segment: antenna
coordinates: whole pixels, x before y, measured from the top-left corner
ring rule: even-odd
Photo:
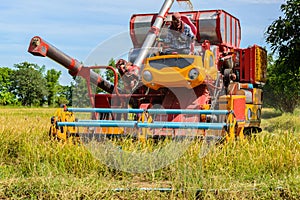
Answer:
[[[186,9],[193,10],[193,6],[191,1],[189,0],[176,0],[180,7],[183,7],[181,8]]]

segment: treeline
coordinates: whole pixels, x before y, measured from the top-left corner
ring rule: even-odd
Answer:
[[[59,83],[59,79],[61,75],[61,71],[57,71],[54,69],[46,70],[45,66],[38,66],[40,65],[24,62],[19,64],[15,64],[13,69],[6,67],[0,67],[0,105],[11,105],[34,106],[42,106],[46,105],[55,107],[61,104],[72,104],[72,89],[73,85],[68,86],[64,86]]]
[[[0,67],[0,105],[4,106],[9,105],[32,106],[45,106],[56,107],[65,104],[71,106],[91,106],[86,81],[85,79],[78,76],[73,79],[70,84],[65,86],[58,83],[62,73],[54,69],[46,70],[46,67],[31,63],[23,62],[24,63],[15,64],[13,69],[6,67]],[[112,71],[108,70],[102,74],[103,78],[111,82],[114,80],[114,75]],[[97,87],[91,87],[93,93],[101,93],[105,91]],[[115,60],[111,59],[107,65],[115,67]],[[94,69],[94,72],[100,73],[100,69]]]

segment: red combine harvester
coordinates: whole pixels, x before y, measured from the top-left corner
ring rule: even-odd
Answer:
[[[241,137],[252,132],[261,132],[260,128],[262,104],[262,87],[266,80],[267,52],[256,44],[246,49],[240,48],[241,32],[239,20],[224,10],[212,10],[180,12],[181,20],[189,26],[195,37],[192,42],[190,52],[184,53],[168,48],[171,46],[166,41],[173,13],[168,12],[175,0],[165,0],[159,13],[149,14],[134,14],[130,21],[130,36],[134,47],[129,52],[128,60],[118,60],[116,68],[109,66],[92,66],[88,67],[58,50],[38,36],[32,38],[28,51],[37,56],[47,56],[67,68],[72,76],[79,76],[86,79],[89,100],[91,104],[91,108],[60,108],[51,120],[50,134],[65,141],[69,136],[89,136],[89,138],[130,136],[140,139],[170,137],[174,138],[183,137],[211,137],[231,139]],[[112,70],[114,77],[114,83],[110,83],[92,69],[103,69]],[[75,119],[75,112],[82,112],[91,113],[91,120]],[[107,93],[92,93],[91,84],[96,85]],[[123,84],[119,84],[119,76]]]

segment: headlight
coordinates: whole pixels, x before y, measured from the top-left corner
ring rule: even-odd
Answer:
[[[152,81],[152,77],[153,79],[151,72],[147,70],[143,71],[143,76],[144,80],[148,82]]]
[[[251,120],[252,116],[252,112],[250,108],[248,108],[247,115],[248,120]]]
[[[190,70],[188,75],[189,77],[189,79],[193,80],[197,78],[199,75],[199,71],[196,69],[194,68]]]

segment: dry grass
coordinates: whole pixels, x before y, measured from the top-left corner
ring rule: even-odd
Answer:
[[[300,199],[300,130],[299,109],[294,115],[288,114],[281,115],[270,109],[265,110],[263,124],[264,131],[250,140],[234,142],[216,146],[204,158],[200,158],[201,143],[193,142],[182,156],[171,164],[161,169],[139,174],[133,174],[110,168],[92,156],[90,152],[83,146],[79,146],[47,140],[51,114],[55,113],[55,109],[43,108],[9,108],[1,107],[0,112],[0,198],[23,199],[37,198],[42,199],[142,199],[193,199],[197,198],[204,199]],[[126,144],[129,151],[136,151],[135,145]],[[173,190],[158,191],[154,188],[164,188]],[[143,188],[152,188],[152,191],[144,191]]]

